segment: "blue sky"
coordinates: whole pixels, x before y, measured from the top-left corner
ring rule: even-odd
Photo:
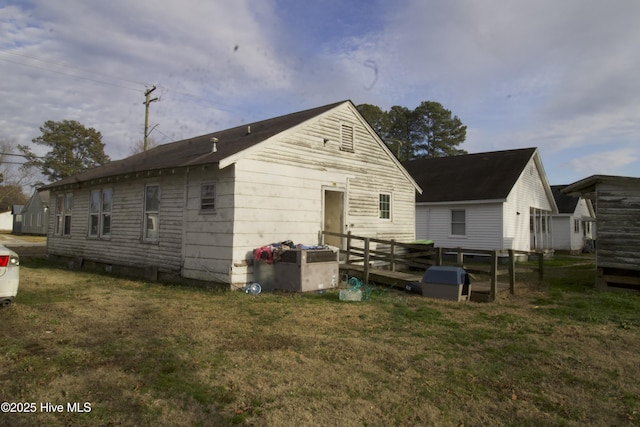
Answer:
[[[75,120],[100,131],[111,159],[125,158],[143,137],[145,89],[157,84],[160,100],[150,105],[150,127],[157,125],[150,136],[160,144],[342,100],[374,104],[386,109],[398,104],[412,109],[426,99],[440,102],[469,127],[463,148],[472,153],[526,147],[539,147],[550,184],[567,184],[593,174],[640,176],[640,25],[640,3],[636,0],[537,0],[402,0],[396,1],[192,0],[26,1],[0,1],[0,139],[26,145],[40,134],[39,127],[47,120]]]

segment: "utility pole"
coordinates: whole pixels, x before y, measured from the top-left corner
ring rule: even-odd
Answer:
[[[144,132],[143,147],[143,151],[146,151],[148,147],[148,128],[149,110],[149,106],[151,102],[158,101],[158,97],[151,99],[150,98],[151,93],[156,89],[156,86],[151,87],[153,88],[145,90],[145,102],[142,103],[145,105],[145,119]]]

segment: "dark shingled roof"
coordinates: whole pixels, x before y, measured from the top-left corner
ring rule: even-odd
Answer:
[[[247,124],[216,132],[158,146],[146,151],[121,160],[116,160],[95,168],[90,169],[72,177],[68,177],[42,188],[45,189],[102,178],[138,172],[192,166],[215,163],[264,141],[271,137],[328,111],[348,101],[342,101],[336,103]],[[211,138],[217,138],[217,152],[212,152]]]
[[[562,192],[563,189],[567,187],[567,185],[552,185],[551,188],[559,213],[563,214],[573,214],[576,208],[579,201],[579,197],[570,196]]]
[[[424,193],[416,195],[416,202],[443,202],[489,200],[505,200],[527,164],[536,152],[536,148],[519,149],[491,152],[445,157],[413,160],[402,164],[422,189]]]

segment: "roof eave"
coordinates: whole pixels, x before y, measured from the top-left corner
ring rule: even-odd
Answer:
[[[416,206],[440,206],[449,205],[480,204],[487,204],[506,203],[508,199],[488,199],[484,200],[460,200],[450,201],[422,202],[416,202]]]

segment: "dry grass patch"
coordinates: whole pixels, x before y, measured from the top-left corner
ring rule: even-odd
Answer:
[[[45,263],[22,266],[22,283],[15,305],[0,312],[4,333],[0,339],[0,386],[3,402],[91,402],[90,413],[3,414],[0,424],[16,426],[39,425],[248,425],[261,426],[284,425],[404,426],[425,425],[637,425],[640,411],[639,361],[640,345],[639,296],[604,294],[588,289],[586,272],[561,266],[551,271],[544,286],[519,287],[517,296],[503,296],[496,304],[458,303],[432,300],[388,290],[377,290],[366,303],[339,302],[337,291],[323,294],[263,294],[253,296],[238,292],[219,292],[168,286],[58,269]]]

